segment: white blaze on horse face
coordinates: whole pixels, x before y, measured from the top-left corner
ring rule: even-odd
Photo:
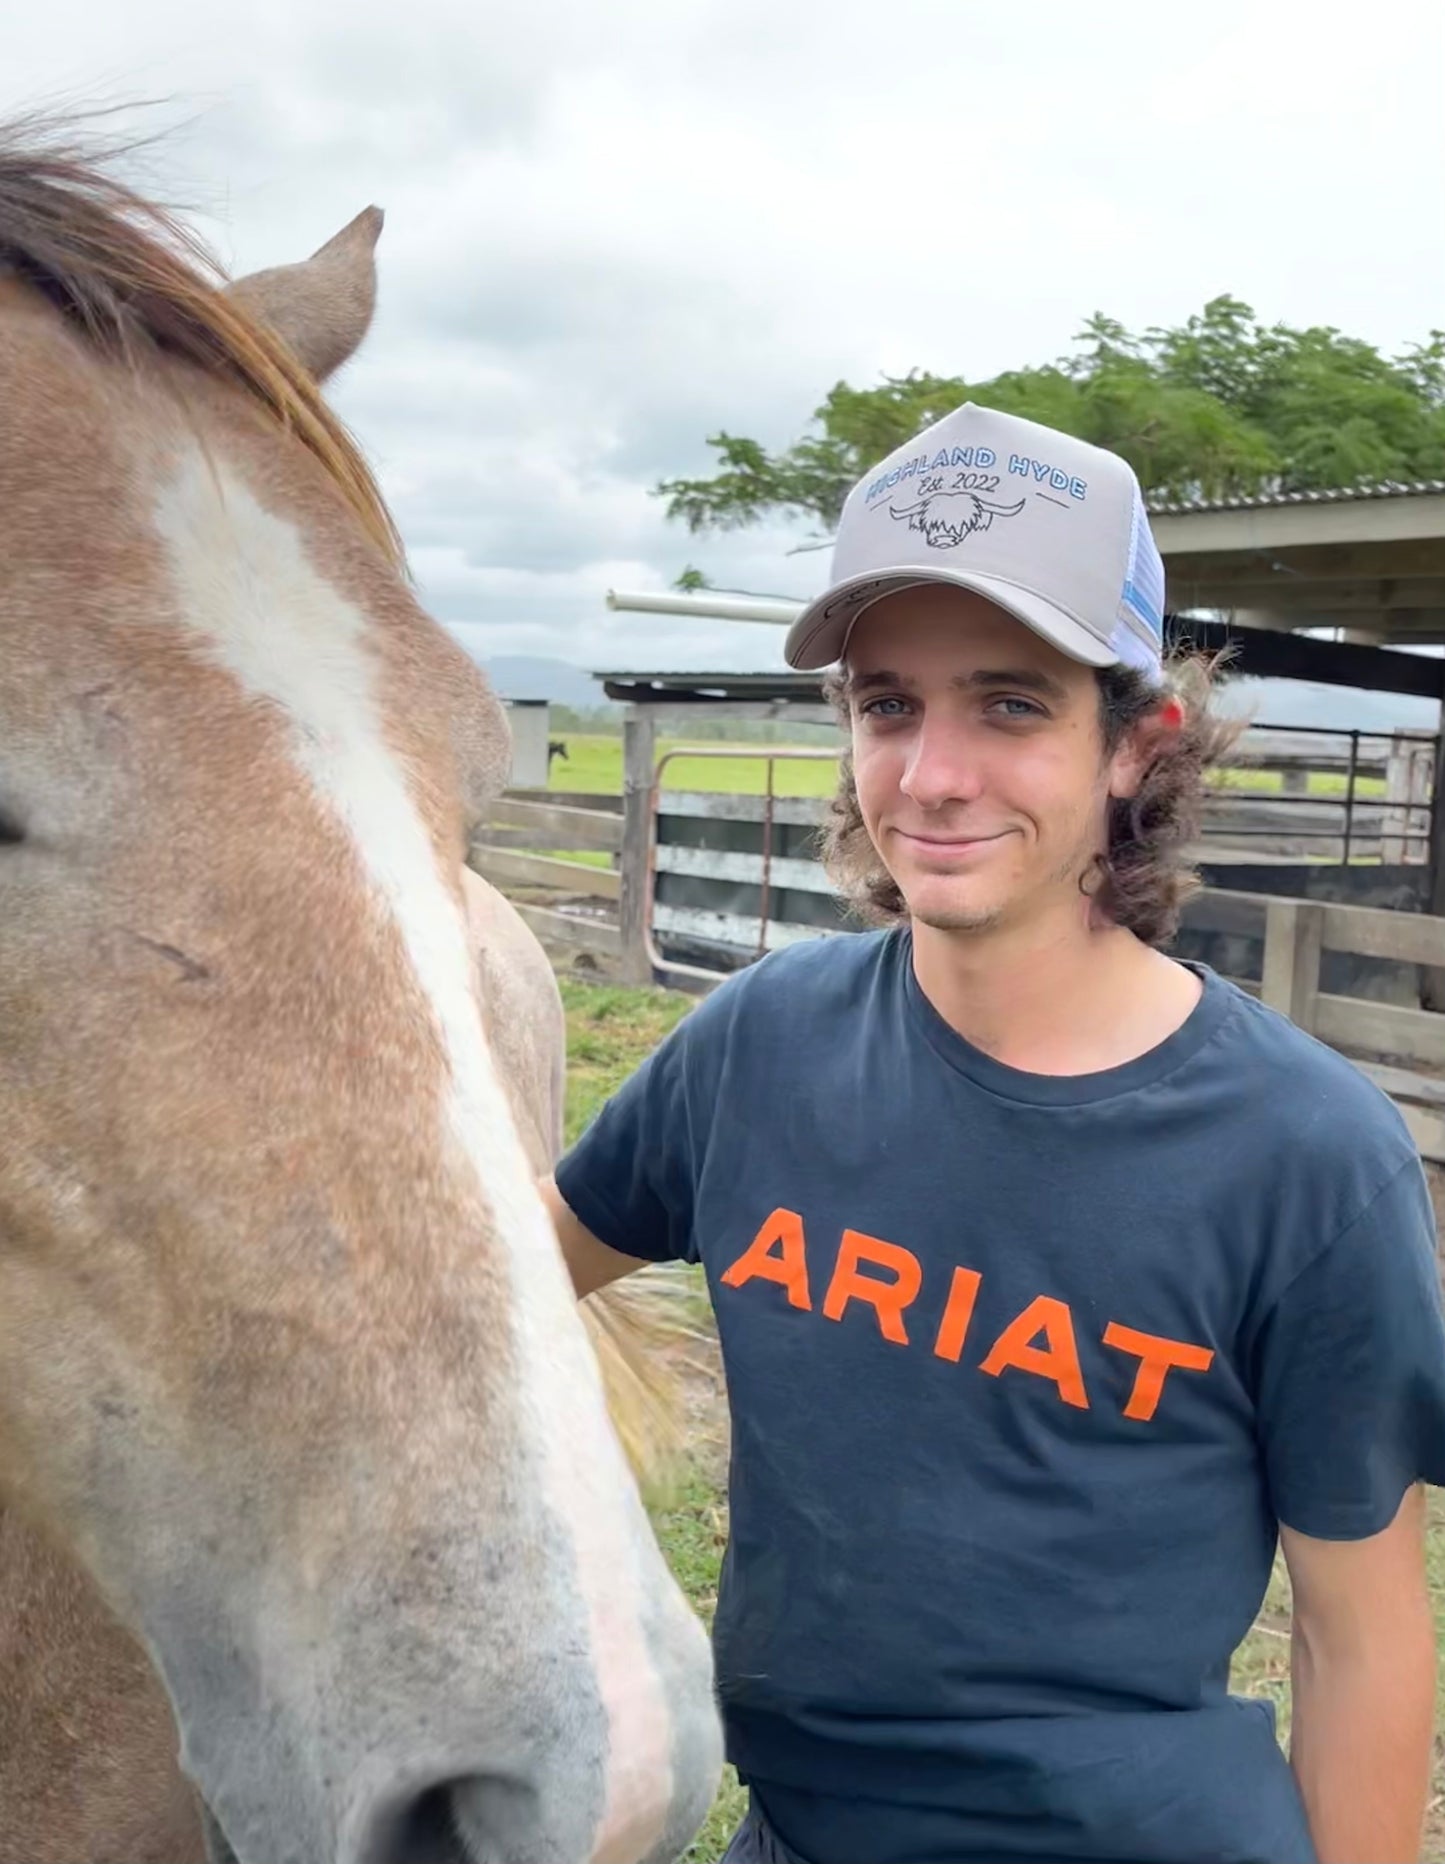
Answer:
[[[639,1558],[641,1515],[561,1259],[485,1039],[460,901],[442,879],[432,842],[384,729],[370,621],[316,572],[293,525],[266,511],[234,473],[196,455],[162,490],[156,514],[181,615],[204,653],[254,694],[274,701],[292,721],[292,756],[320,800],[345,825],[376,900],[400,930],[415,979],[429,1005],[450,1071],[449,1138],[473,1165],[507,1256],[517,1366],[519,1427],[539,1450],[548,1510],[568,1531],[592,1635],[593,1666],[609,1724],[606,1805],[594,1855],[600,1860],[643,1856],[658,1843],[671,1794],[671,1719],[644,1628],[643,1574],[657,1571]]]

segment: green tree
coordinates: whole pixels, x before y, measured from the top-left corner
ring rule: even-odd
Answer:
[[[812,431],[775,455],[753,440],[722,432],[709,438],[720,465],[710,477],[665,480],[655,490],[692,532],[745,527],[770,514],[801,516],[832,532],[850,487],[875,463],[965,400],[1030,418],[1109,447],[1128,459],[1151,495],[1212,498],[1445,476],[1445,331],[1393,358],[1330,327],[1261,326],[1250,306],[1226,294],[1180,326],[1134,333],[1100,313],[1087,321],[1068,357],[978,381],[914,371],[862,390],[839,381],[815,412]]]

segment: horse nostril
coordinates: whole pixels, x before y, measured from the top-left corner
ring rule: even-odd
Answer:
[[[437,1785],[423,1793],[392,1823],[383,1844],[368,1857],[368,1864],[512,1864],[516,1856],[536,1857],[541,1824],[538,1794],[531,1785],[498,1777],[469,1776]]]
[[[203,1838],[206,1846],[207,1864],[238,1864],[235,1853],[218,1822],[203,1802],[200,1808]]]
[[[440,1785],[425,1792],[397,1822],[387,1842],[375,1856],[374,1864],[471,1864],[453,1819],[451,1787]]]
[[[530,1782],[499,1776],[474,1776],[453,1782],[449,1790],[452,1820],[468,1864],[515,1864],[517,1857],[550,1857],[554,1854],[545,1841],[542,1805],[536,1786]]]

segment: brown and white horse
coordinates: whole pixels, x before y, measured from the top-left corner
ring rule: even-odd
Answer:
[[[506,720],[476,668],[413,598],[393,529],[365,464],[316,388],[354,349],[371,320],[378,213],[365,213],[310,261],[221,288],[171,221],[81,156],[14,134],[0,145],[0,1862],[13,1864],[374,1864],[623,1864],[675,1856],[703,1818],[718,1776],[719,1746],[707,1644],[654,1543],[534,1181],[556,1151],[563,1034],[556,988],[541,951],[506,902],[463,869],[469,837],[505,778]]]

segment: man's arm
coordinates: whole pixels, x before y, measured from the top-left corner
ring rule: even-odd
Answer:
[[[1293,1586],[1291,1759],[1321,1864],[1414,1864],[1419,1857],[1430,1782],[1435,1686],[1435,1637],[1424,1563],[1424,1491],[1417,1485],[1408,1492],[1395,1519],[1383,1532],[1361,1541],[1324,1541],[1281,1528],[1281,1542]]]
[[[645,1260],[624,1254],[605,1244],[583,1225],[563,1198],[551,1175],[541,1181],[539,1188],[557,1234],[562,1253],[579,1299],[635,1270],[648,1266]]]

